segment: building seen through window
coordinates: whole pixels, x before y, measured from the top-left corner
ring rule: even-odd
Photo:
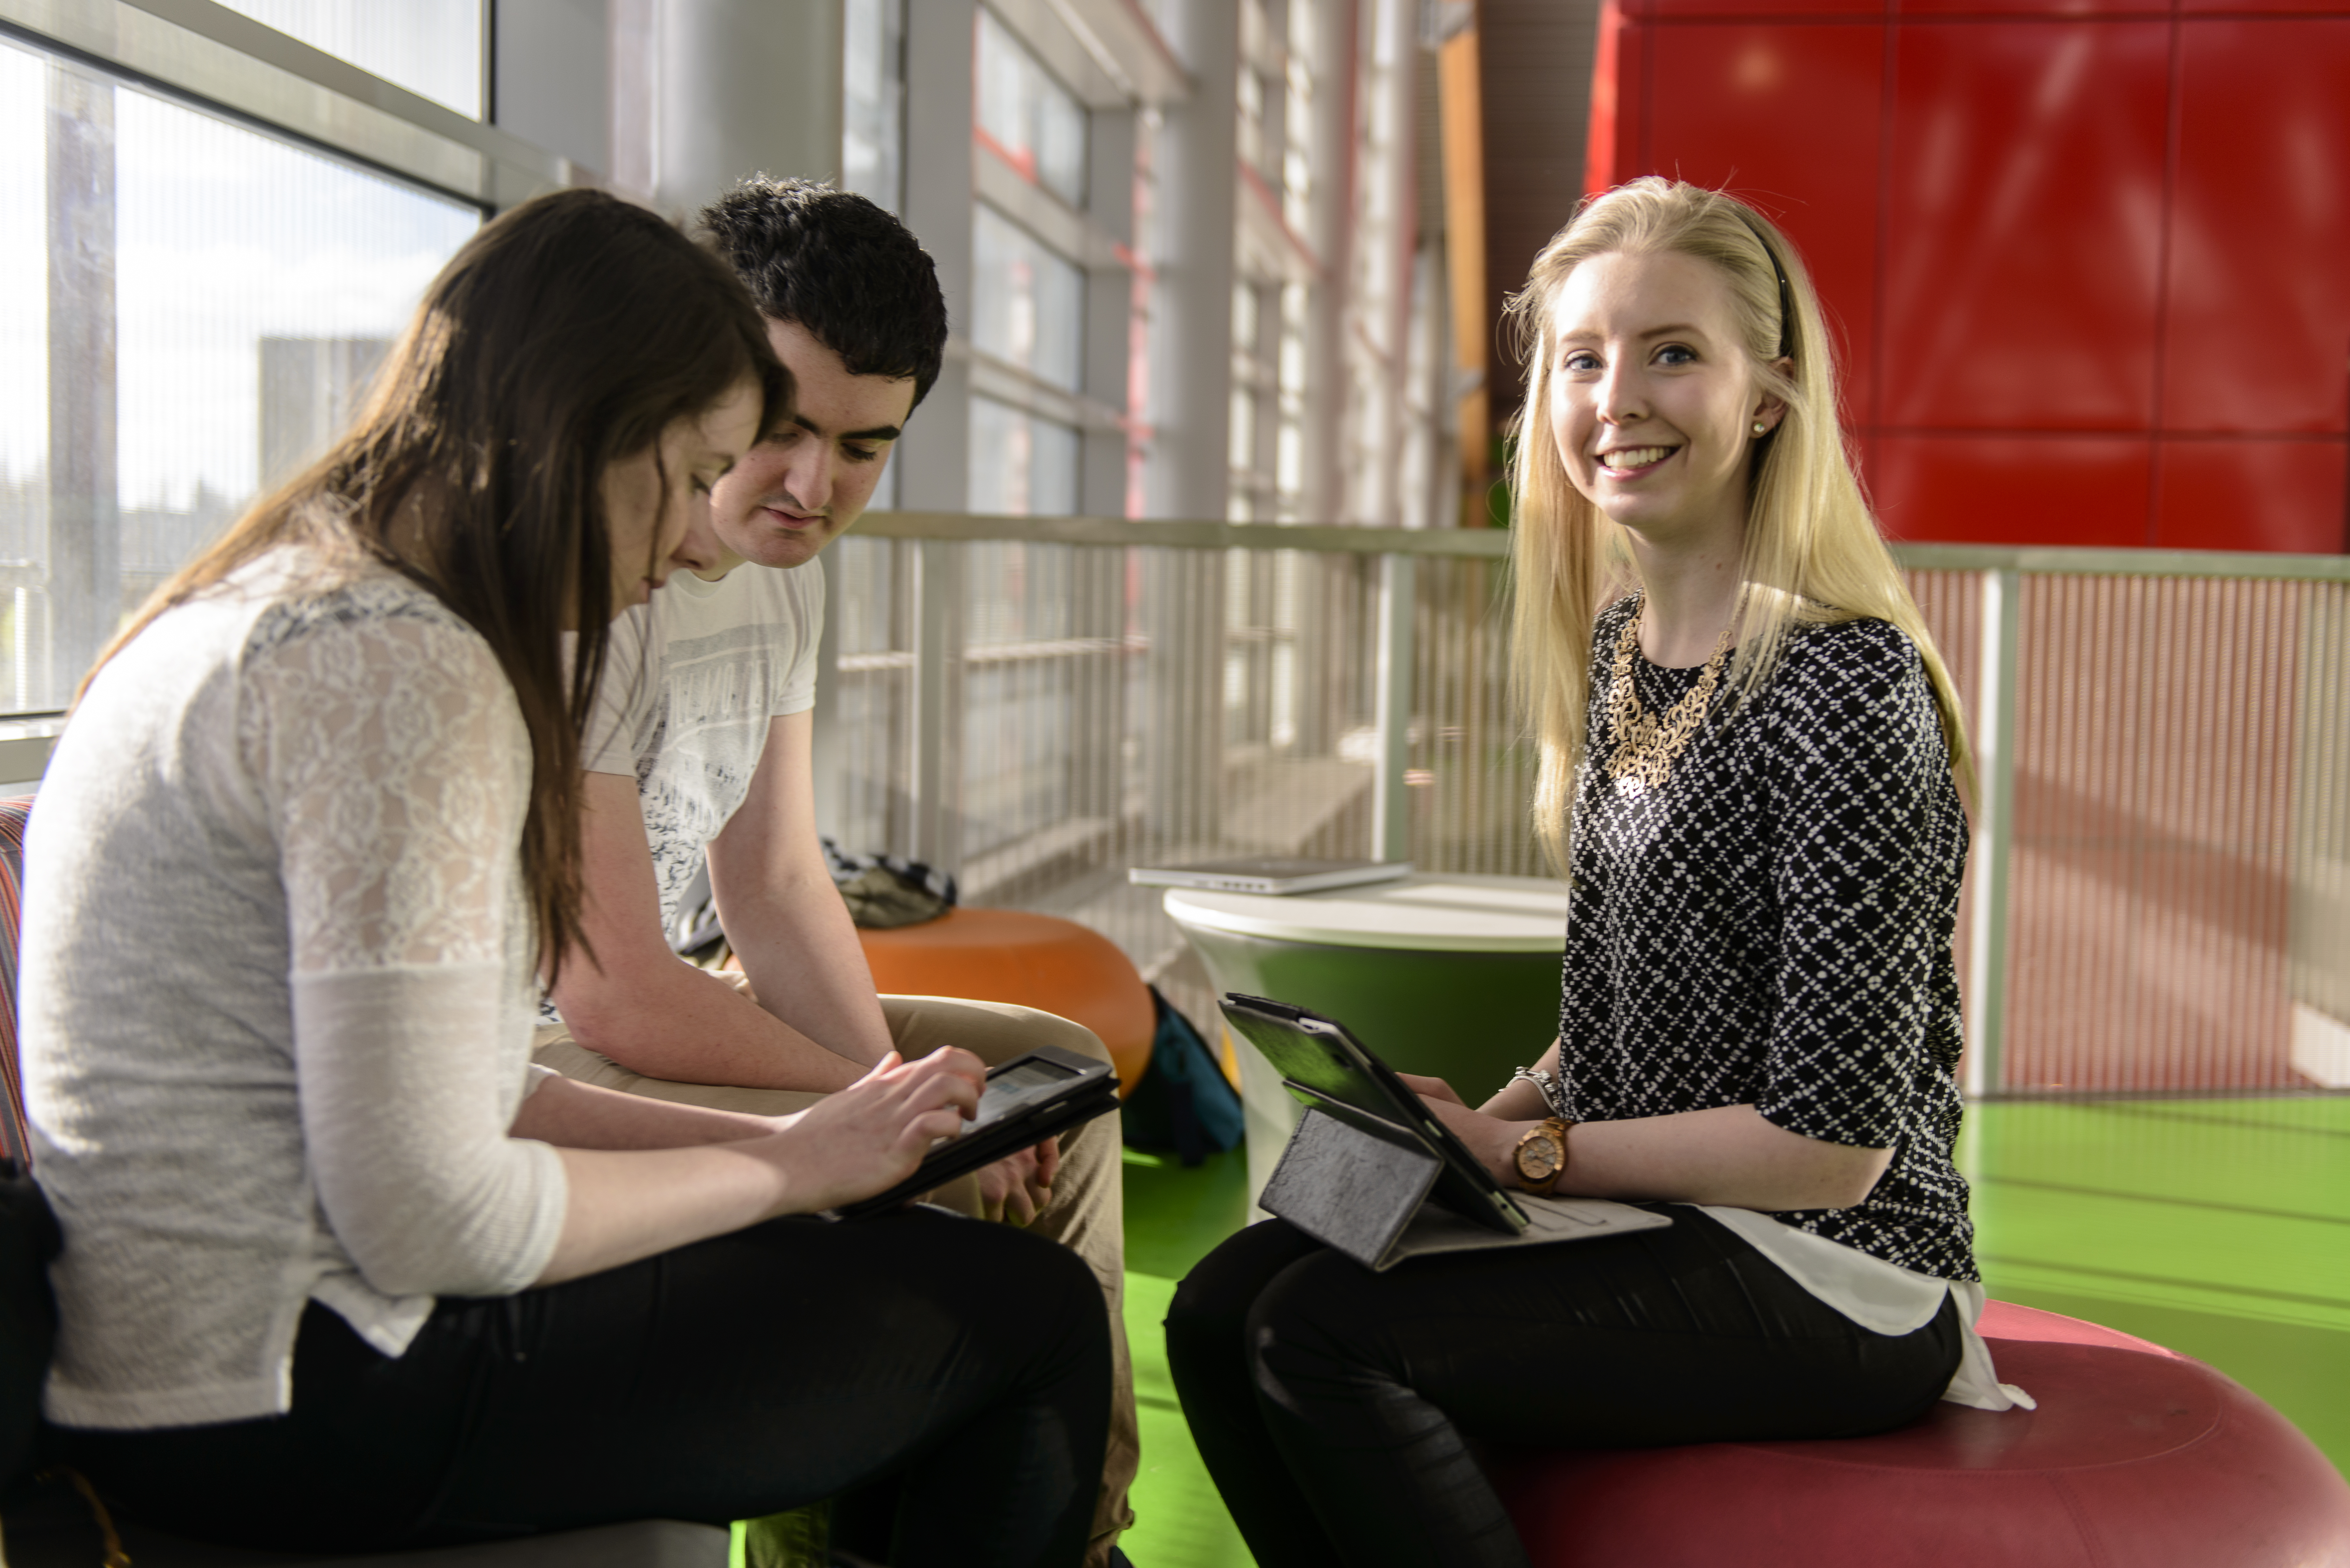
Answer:
[[[481,220],[478,209],[213,115],[67,57],[1,41],[0,47],[0,708],[17,712],[61,707],[119,619],[270,485],[288,477],[337,434],[426,284]]]

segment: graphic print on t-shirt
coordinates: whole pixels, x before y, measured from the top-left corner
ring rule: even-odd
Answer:
[[[682,573],[614,624],[604,678],[581,749],[588,771],[630,774],[637,782],[665,929],[673,919],[681,896],[702,862],[704,850],[743,802],[760,761],[771,719],[812,708],[824,605],[822,568],[812,564],[785,571],[745,564],[713,584]]]

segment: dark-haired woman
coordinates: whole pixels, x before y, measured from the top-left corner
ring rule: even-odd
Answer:
[[[1519,1189],[1646,1203],[1672,1225],[1578,1242],[1415,1259],[1377,1276],[1278,1221],[1247,1230],[1206,1259],[1179,1290],[1167,1326],[1175,1382],[1200,1449],[1262,1568],[1525,1564],[1527,1556],[1471,1443],[1592,1448],[1875,1433],[1910,1420],[1943,1398],[2006,1408],[1973,1323],[1981,1307],[1962,1179],[1953,1167],[1960,1028],[1950,942],[1967,833],[1953,775],[1967,765],[1954,691],[1847,465],[1820,307],[1793,247],[1759,213],[1722,193],[1649,178],[1596,197],[1544,248],[1515,307],[1527,326],[1529,388],[1516,473],[1514,668],[1544,746],[1535,823],[1572,880],[1559,1041],[1477,1110],[1433,1078],[1412,1085],[1501,1182]]]
[[[527,1065],[538,975],[594,959],[579,940],[577,732],[602,670],[607,624],[706,546],[706,490],[787,409],[790,389],[750,302],[723,265],[647,213],[583,191],[536,200],[488,224],[437,279],[355,431],[162,589],[100,662],[54,756],[28,845],[22,1018],[38,1161],[68,1241],[55,1275],[64,1321],[47,1403],[68,1456],[130,1515],[201,1537],[299,1550],[376,1549],[490,1539],[650,1516],[726,1521],[868,1487],[895,1499],[898,1564],[1077,1563],[1100,1466],[1109,1357],[1099,1290],[1072,1255],[1012,1231],[919,1213],[857,1225],[811,1216],[898,1180],[976,1103],[977,1064],[954,1051],[876,1071],[809,1112],[775,1120],[660,1104],[538,1075]]]

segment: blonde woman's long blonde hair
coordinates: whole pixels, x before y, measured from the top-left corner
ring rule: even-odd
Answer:
[[[1742,574],[1748,586],[1742,635],[1728,678],[1736,701],[1750,700],[1767,683],[1794,626],[1877,618],[1899,628],[1918,649],[1929,675],[1950,761],[1971,801],[1974,778],[1956,690],[1856,482],[1837,419],[1837,380],[1817,296],[1796,251],[1769,220],[1728,193],[1649,176],[1591,198],[1538,254],[1524,288],[1508,299],[1505,311],[1519,331],[1527,379],[1513,470],[1513,687],[1536,732],[1541,759],[1534,807],[1536,834],[1558,868],[1567,867],[1574,784],[1586,746],[1594,620],[1607,601],[1638,583],[1638,566],[1617,526],[1573,487],[1552,435],[1550,379],[1557,347],[1549,315],[1566,278],[1580,264],[1604,254],[1682,254],[1712,265],[1727,280],[1746,358],[1759,389],[1786,405],[1776,429],[1756,441]],[[1783,269],[1793,306],[1791,371],[1776,367],[1782,337],[1781,287],[1766,242]]]

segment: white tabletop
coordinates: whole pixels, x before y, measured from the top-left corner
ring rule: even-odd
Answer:
[[[1166,892],[1163,908],[1179,925],[1248,936],[1336,946],[1418,950],[1560,953],[1564,949],[1568,896],[1564,883],[1552,878],[1462,875],[1413,876],[1397,881],[1283,897],[1176,888]]]

